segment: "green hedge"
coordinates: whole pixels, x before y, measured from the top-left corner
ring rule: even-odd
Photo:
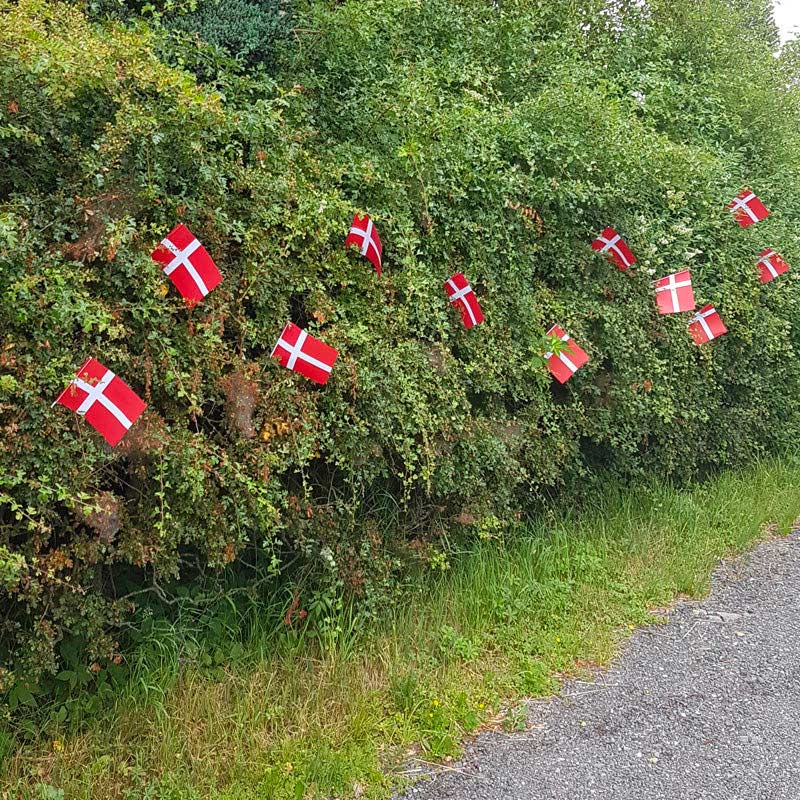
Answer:
[[[246,66],[273,65],[277,45],[288,36],[291,18],[288,0],[202,0],[193,11],[178,15],[171,20],[172,25],[191,34],[196,34],[202,41],[221,48]]]
[[[632,480],[648,472],[689,479],[792,444],[798,432],[797,273],[761,287],[754,262],[767,245],[798,265],[798,73],[793,50],[774,58],[769,25],[748,24],[762,3],[691,0],[607,6],[483,0],[305,2],[295,9],[298,41],[271,79],[224,73],[213,91],[156,57],[167,41],[157,27],[89,23],[77,7],[42,0],[0,1],[0,284],[0,576],[4,586],[0,652],[12,703],[36,701],[65,657],[104,675],[118,660],[118,624],[175,580],[236,562],[269,573],[292,561],[318,588],[307,624],[323,625],[326,603],[345,593],[378,603],[407,559],[422,553],[435,564],[444,542],[468,535],[489,536],[546,498],[570,504],[610,471]],[[80,419],[50,403],[89,354],[120,374],[150,405],[118,449],[109,450]],[[219,264],[225,282],[199,307],[187,311],[147,254],[180,218],[198,235]],[[693,346],[683,316],[656,315],[651,279],[689,266],[699,303],[715,302],[731,333],[708,347]],[[270,350],[288,317],[341,351],[330,383],[320,389],[268,359]],[[564,388],[552,384],[541,356],[551,323],[564,325],[592,359]],[[373,215],[384,243],[384,278],[342,244],[355,209]],[[487,322],[465,332],[441,285],[455,271],[463,271],[478,292]],[[608,223],[622,232],[640,261],[635,275],[621,274],[588,246]],[[744,185],[756,190],[773,212],[769,220],[742,231],[724,207]]]

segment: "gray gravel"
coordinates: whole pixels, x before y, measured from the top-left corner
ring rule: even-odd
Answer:
[[[409,800],[534,800],[673,800],[800,800],[800,762],[796,753],[800,735],[800,533],[767,542],[742,560],[723,563],[716,571],[711,596],[702,602],[681,602],[670,613],[670,624],[637,630],[610,671],[599,674],[594,682],[569,681],[559,697],[529,703],[529,730],[518,734],[485,733],[467,744],[463,761],[433,775],[402,795]]]

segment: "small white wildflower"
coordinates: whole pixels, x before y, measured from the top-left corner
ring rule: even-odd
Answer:
[[[332,551],[328,546],[321,548],[320,552],[320,556],[326,563],[329,567],[334,568],[336,567],[336,562]]]

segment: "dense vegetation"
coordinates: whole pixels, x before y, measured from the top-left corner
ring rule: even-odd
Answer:
[[[759,285],[754,262],[767,245],[800,265],[800,246],[792,225],[800,210],[798,61],[791,47],[777,57],[767,4],[758,0],[525,1],[373,0],[362,2],[123,4],[0,0],[0,543],[2,687],[12,708],[122,670],[123,633],[139,626],[144,605],[169,615],[176,597],[213,584],[215,572],[264,592],[280,579],[302,587],[304,624],[324,635],[334,607],[352,597],[366,615],[388,596],[411,558],[441,564],[443,550],[467,536],[489,537],[545,499],[571,503],[609,473],[630,481],[649,474],[686,480],[781,449],[798,437],[800,301],[794,272],[766,287]],[[89,354],[100,358],[145,398],[150,408],[116,450],[107,449],[83,422],[50,403]],[[203,304],[189,310],[169,291],[148,252],[179,219],[187,223],[214,256],[226,279]],[[711,347],[693,346],[683,317],[658,318],[650,281],[686,265],[692,268],[698,302],[715,302],[731,333]],[[331,383],[320,389],[269,360],[269,351],[288,317],[341,352]],[[565,388],[554,386],[542,361],[547,326],[563,324],[593,359]],[[354,210],[371,213],[384,239],[384,278],[341,245]],[[441,290],[444,279],[459,269],[473,282],[488,320],[465,332]],[[635,275],[619,273],[587,245],[607,223],[622,231],[640,261]],[[724,207],[743,186],[754,187],[773,213],[765,223],[741,231]]]

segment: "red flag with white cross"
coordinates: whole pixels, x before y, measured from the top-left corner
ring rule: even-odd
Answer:
[[[761,284],[764,284],[769,282],[788,271],[791,268],[781,255],[770,249],[766,249],[760,254],[758,264]]]
[[[58,397],[53,405],[60,404],[83,416],[90,425],[96,429],[111,446],[116,445],[144,411],[147,406],[128,385],[94,358],[90,358],[82,366],[71,383]]]
[[[295,371],[320,384],[325,384],[330,376],[334,364],[338,356],[338,351],[315,338],[293,323],[288,322],[283,330],[271,354],[286,368]]]
[[[222,277],[216,265],[204,247],[185,225],[179,223],[150,255],[154,260],[162,265],[162,270],[170,279],[184,299],[194,304],[203,299],[222,281]]]
[[[345,244],[346,248],[351,245],[355,245],[359,248],[361,255],[367,258],[374,266],[378,275],[381,276],[382,256],[382,247],[380,238],[373,222],[368,215],[360,216],[355,213]]]
[[[712,305],[708,304],[699,310],[689,321],[688,326],[690,332],[696,344],[700,345],[711,341],[727,333],[727,329],[721,319],[720,315]]]
[[[667,276],[654,282],[658,307],[660,314],[677,313],[694,310],[696,306],[693,291],[690,270],[685,270]]]
[[[770,213],[759,198],[750,189],[744,189],[727,207],[733,214],[734,218],[741,227],[747,227],[768,217]]]
[[[560,339],[563,345],[557,354],[553,351],[545,353],[544,357],[548,362],[548,368],[557,381],[564,384],[583,366],[589,361],[589,357],[559,325],[554,325],[548,330],[546,335]]]
[[[591,246],[593,250],[606,254],[611,261],[622,271],[626,270],[637,261],[628,246],[618,233],[611,227],[606,227],[599,237],[592,242]]]
[[[476,296],[471,286],[461,272],[455,274],[445,282],[444,287],[450,302],[459,309],[464,326],[468,329],[483,322],[484,317]]]

